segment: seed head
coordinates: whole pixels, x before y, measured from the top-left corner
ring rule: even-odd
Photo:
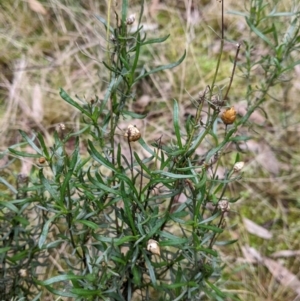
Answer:
[[[19,275],[23,278],[27,277],[28,275],[28,273],[26,269],[20,269],[19,271]]]
[[[233,168],[234,172],[238,173],[239,172],[243,169],[245,163],[241,161],[242,162],[237,162],[235,163]]]
[[[211,98],[211,104],[212,104],[214,108],[222,106],[224,106],[224,104],[225,104],[223,99],[220,99],[219,95],[215,94],[217,95],[213,95]]]
[[[149,251],[153,254],[161,256],[160,255],[160,248],[158,242],[156,240],[150,239],[149,241],[148,239],[147,246],[147,250]]]
[[[232,107],[223,112],[221,118],[225,125],[227,125],[231,124],[235,121],[237,112],[236,111],[234,108],[235,107]]]
[[[129,125],[126,131],[124,136],[127,137],[130,142],[137,141],[139,138],[140,140],[141,134],[140,132],[135,125]]]
[[[223,212],[229,212],[230,210],[230,205],[228,201],[226,200],[221,200],[218,204],[218,209],[219,209]]]
[[[39,165],[40,164],[44,164],[46,161],[45,157],[40,157],[38,160]]]
[[[131,14],[131,15],[127,17],[126,22],[127,25],[132,25],[135,21],[135,14]]]

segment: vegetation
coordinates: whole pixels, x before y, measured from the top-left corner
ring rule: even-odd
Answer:
[[[299,133],[298,100],[292,101],[299,89],[295,80],[299,64],[299,7],[292,2],[280,3],[276,1],[251,0],[247,8],[228,2],[202,3],[203,9],[185,0],[174,7],[168,2],[121,1],[118,6],[110,1],[100,5],[91,2],[27,0],[29,2],[5,1],[1,3],[1,57],[2,136],[0,187],[0,300],[222,300],[291,300],[299,294],[297,252],[299,248],[298,231],[299,197],[296,192],[299,173]],[[285,258],[284,266],[277,261],[278,256]]]

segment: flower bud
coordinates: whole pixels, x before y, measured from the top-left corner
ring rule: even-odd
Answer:
[[[126,23],[128,25],[132,25],[135,21],[135,14],[131,14],[128,18],[127,16]]]
[[[218,202],[218,209],[219,209],[223,212],[229,212],[230,210],[230,205],[228,201],[226,200],[222,200]]]
[[[19,271],[19,275],[23,278],[27,277],[28,275],[28,273],[26,269],[20,269]]]
[[[126,131],[124,136],[127,137],[130,142],[135,141],[137,141],[141,136],[141,134],[139,130],[137,129],[135,125],[129,125],[127,129],[127,131]]]
[[[38,160],[39,165],[40,164],[44,164],[46,161],[45,157],[40,157]]]
[[[211,103],[214,109],[215,108],[220,107],[220,106],[224,106],[225,104],[224,100],[219,97],[219,95],[215,94],[217,95],[213,95],[211,98]]]
[[[227,125],[231,124],[235,121],[236,117],[236,113],[237,113],[235,109],[233,108],[235,107],[232,107],[223,112],[221,118],[225,125]]]
[[[147,246],[147,250],[149,251],[153,254],[161,256],[160,255],[160,248],[158,242],[156,240],[150,239],[149,241],[148,239]]]
[[[238,173],[239,172],[243,169],[245,163],[241,161],[242,162],[236,162],[233,167],[234,172]]]

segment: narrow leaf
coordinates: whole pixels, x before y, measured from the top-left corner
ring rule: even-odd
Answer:
[[[178,145],[181,150],[182,148],[182,144],[180,132],[179,119],[179,108],[178,103],[175,99],[174,102],[173,122],[175,133],[177,140]]]
[[[186,50],[183,55],[177,62],[166,65],[160,66],[151,70],[147,72],[143,73],[135,79],[135,82],[137,82],[141,79],[147,76],[164,70],[171,69],[179,65],[185,59],[186,55]]]
[[[60,91],[59,93],[62,98],[68,103],[79,110],[80,111],[84,114],[89,117],[91,117],[90,113],[87,111],[81,106],[76,102],[61,88],[60,87]]]

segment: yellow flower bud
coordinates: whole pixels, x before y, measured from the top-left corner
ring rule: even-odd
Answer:
[[[223,112],[221,118],[225,125],[231,124],[235,121],[236,117],[236,113],[237,113],[235,109],[233,108],[235,107],[232,107]]]

